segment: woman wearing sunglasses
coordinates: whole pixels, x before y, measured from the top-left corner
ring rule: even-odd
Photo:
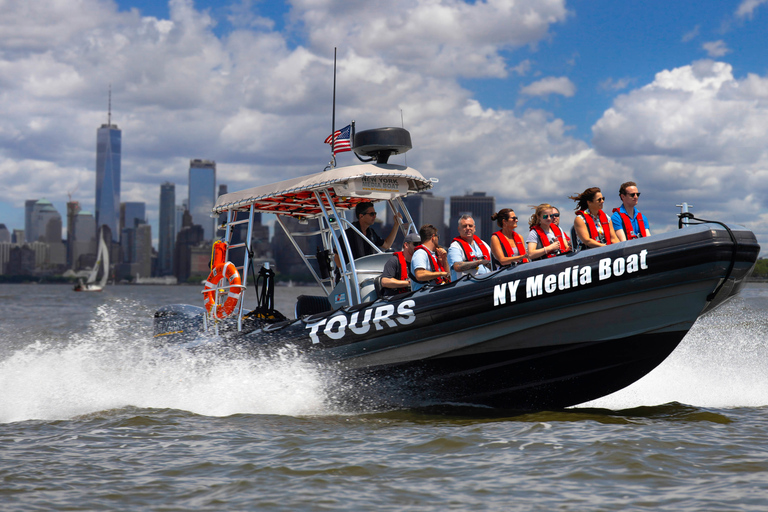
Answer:
[[[495,221],[501,229],[491,235],[491,251],[495,266],[508,266],[520,263],[527,262],[526,251],[522,236],[514,232],[518,224],[518,218],[513,210],[505,208],[496,213],[491,216],[491,220]]]
[[[603,211],[604,199],[599,187],[590,187],[580,194],[568,197],[577,203],[576,216],[574,223],[576,234],[584,246],[588,248],[599,247],[620,242],[608,217]]]
[[[554,208],[549,204],[541,204],[536,207],[532,207],[536,210],[529,220],[530,231],[526,240],[528,249],[528,257],[532,260],[553,257],[569,251],[569,247],[561,230],[554,222],[556,213]]]

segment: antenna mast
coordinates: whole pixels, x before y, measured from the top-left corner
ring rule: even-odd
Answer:
[[[107,125],[111,127],[111,82],[109,85],[108,104],[108,121]]]

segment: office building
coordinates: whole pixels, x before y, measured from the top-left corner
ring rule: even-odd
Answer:
[[[11,233],[7,228],[5,224],[0,224],[0,243],[11,243]]]
[[[75,219],[77,215],[81,210],[79,202],[75,201],[70,201],[66,203],[67,213],[67,254],[66,263],[69,268],[74,268],[75,264],[74,255],[74,248],[76,240],[74,232],[75,226]]]
[[[188,207],[192,220],[192,224],[202,226],[205,240],[212,240],[216,237],[215,226],[216,220],[210,216],[216,197],[216,165],[214,161],[197,159],[190,160],[188,196]]]
[[[489,242],[493,232],[497,230],[496,224],[491,221],[491,217],[495,211],[495,197],[491,196],[487,196],[485,192],[476,192],[462,196],[451,196],[450,201],[450,217],[448,229],[450,239],[458,235],[458,219],[465,214],[472,214],[476,227],[476,235],[482,239]]]
[[[138,225],[146,223],[146,203],[142,202],[123,202],[120,206],[120,226],[121,230],[127,228],[135,229]]]
[[[158,271],[160,276],[173,275],[173,260],[176,232],[175,184],[168,182],[161,184],[160,191],[158,255]]]
[[[95,262],[97,247],[96,228],[95,219],[93,215],[90,211],[80,210],[74,218],[73,226],[72,251],[72,268],[78,270],[92,267]]]
[[[121,132],[117,125],[111,123],[111,97],[107,124],[103,124],[97,131],[96,180],[96,195],[95,216],[97,227],[107,225],[112,238],[106,242],[117,242],[120,235],[119,217],[120,212],[121,160]]]
[[[38,200],[39,199],[26,199],[25,202],[25,220],[24,231],[25,239],[17,242],[18,243],[36,241],[31,238],[33,233],[31,227],[33,212],[34,207]]]
[[[444,211],[445,207],[445,199],[442,197],[435,196],[429,191],[404,197],[403,200],[411,215],[417,230],[424,224],[431,224],[438,229],[441,236],[445,225],[445,215]]]

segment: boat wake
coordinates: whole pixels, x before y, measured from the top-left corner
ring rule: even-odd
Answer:
[[[756,304],[743,297],[738,297],[711,314],[699,319],[670,357],[645,377],[628,387],[610,395],[576,406],[618,410],[676,402],[706,408],[762,407],[768,405],[768,372],[765,365],[768,360],[768,321],[763,304]]]
[[[5,355],[0,362],[0,423],[37,419],[46,420],[66,419],[102,411],[126,407],[179,409],[202,415],[225,416],[239,413],[297,415],[325,414],[329,412],[325,392],[329,376],[292,354],[279,354],[266,360],[241,357],[236,354],[195,354],[158,348],[152,341],[151,326],[137,327],[135,320],[125,315],[124,307],[135,311],[136,305],[124,303],[118,306],[102,306],[84,334],[71,336],[67,339],[43,339]]]

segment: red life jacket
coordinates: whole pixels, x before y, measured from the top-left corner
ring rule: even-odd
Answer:
[[[398,279],[405,282],[408,278],[408,268],[403,251],[393,253],[395,257],[397,257],[399,265],[399,274]],[[405,287],[401,288],[394,289],[395,294],[405,293],[411,291],[409,287]]]
[[[587,226],[591,238],[599,242],[599,233],[591,214],[587,211],[577,211],[576,214],[583,217]],[[606,245],[611,245],[610,224],[608,218],[604,212],[600,209],[599,214],[599,219],[602,226]]]
[[[566,253],[570,251],[568,244],[565,241],[562,230],[560,230],[558,226],[550,223],[550,227],[558,240],[560,244],[560,248],[559,252],[547,254],[546,257],[549,258],[557,256],[557,255]],[[549,245],[549,238],[546,232],[537,224],[530,229],[535,230],[540,240],[543,247]]]
[[[433,256],[432,252],[422,245],[420,245],[414,250],[424,250],[427,254],[429,260],[432,267],[432,272],[445,272],[445,269],[441,265],[439,261]],[[436,283],[436,284],[441,285],[450,281],[449,277],[440,277],[433,279]],[[416,280],[420,283],[426,283],[433,280],[425,281],[420,281]]]
[[[496,236],[498,238],[505,256],[509,257],[515,255],[510,242],[500,229],[499,231],[493,233],[492,236]],[[521,236],[515,232],[513,232],[513,236],[518,255],[526,254],[526,250]],[[529,262],[528,258],[524,258],[520,261],[523,263]]]
[[[634,235],[634,230],[631,222],[631,218],[625,213],[620,211],[620,208],[615,208],[612,212],[618,212],[622,220],[622,223],[627,240],[629,240],[641,237],[647,237],[648,235],[647,227],[641,212],[637,211],[636,214],[640,233]]]
[[[473,251],[471,246],[460,237],[457,237],[452,240],[458,242],[464,253],[466,261],[475,261],[480,259]],[[480,249],[483,255],[484,259],[491,261],[490,254],[485,244],[478,236],[474,235],[474,241]]]

